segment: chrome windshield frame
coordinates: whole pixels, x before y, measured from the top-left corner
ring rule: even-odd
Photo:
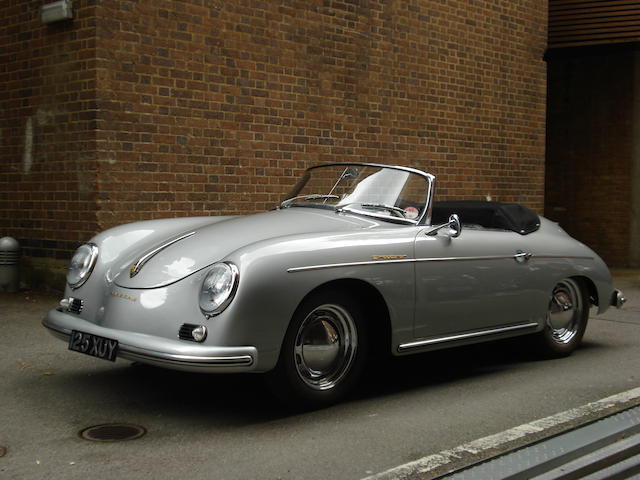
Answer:
[[[303,179],[309,175],[313,170],[328,167],[348,167],[353,166],[379,168],[383,168],[403,171],[421,176],[426,180],[427,188],[426,204],[421,216],[414,221],[408,222],[397,222],[404,224],[420,225],[421,226],[431,224],[433,202],[435,182],[435,176],[420,170],[410,167],[364,162],[334,162],[325,164],[317,165],[307,168],[302,176],[294,188],[294,191]],[[380,215],[369,215],[387,219],[393,221],[393,217],[388,217]]]

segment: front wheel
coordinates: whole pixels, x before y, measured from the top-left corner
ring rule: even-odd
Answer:
[[[549,303],[544,330],[538,334],[537,340],[542,354],[548,357],[560,357],[569,355],[579,346],[587,326],[589,311],[589,301],[585,286],[581,280],[573,278],[568,278],[559,282],[553,289]]]
[[[319,407],[333,403],[344,397],[355,386],[364,366],[368,342],[366,338],[362,310],[358,303],[346,293],[332,290],[315,293],[303,301],[294,314],[285,336],[276,368],[266,376],[268,383],[276,395],[294,406]]]

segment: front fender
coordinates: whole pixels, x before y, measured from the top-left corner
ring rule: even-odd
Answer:
[[[233,339],[231,343],[259,345],[261,371],[275,367],[285,333],[297,307],[308,294],[319,287],[341,280],[357,280],[369,284],[380,293],[388,308],[392,329],[393,343],[412,339],[414,303],[414,265],[408,262],[388,263],[375,261],[371,258],[393,254],[399,257],[413,258],[413,235],[407,231],[406,240],[399,240],[398,229],[386,232],[381,231],[313,238],[302,236],[276,242],[267,242],[237,251],[227,259],[238,265],[240,272],[239,285],[233,303],[218,317],[222,318],[233,317],[233,328],[227,332]],[[310,266],[319,268],[298,269]],[[367,298],[357,298],[365,303]]]

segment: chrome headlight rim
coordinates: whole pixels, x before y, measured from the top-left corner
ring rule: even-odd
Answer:
[[[234,299],[239,283],[239,269],[233,262],[218,262],[208,267],[208,271],[202,281],[199,296],[199,304],[201,311],[207,319],[213,317],[223,312]],[[216,269],[225,268],[231,275],[231,279],[224,292],[224,298],[218,305],[213,308],[208,308],[203,305],[203,297],[207,292],[205,289],[205,284],[211,275],[215,275]]]
[[[66,278],[69,286],[74,290],[80,288],[90,277],[97,262],[99,250],[97,245],[93,243],[86,243],[77,248],[70,261]],[[80,255],[82,249],[88,249],[88,252],[84,253],[84,256],[81,267],[74,267],[74,259]],[[76,272],[77,280],[73,281],[70,278],[72,272]]]

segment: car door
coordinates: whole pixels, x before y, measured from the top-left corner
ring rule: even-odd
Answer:
[[[457,239],[450,236],[446,228],[433,235],[426,235],[431,228],[427,227],[418,233],[415,240],[415,299],[414,337],[418,339],[436,339],[469,332],[477,332],[510,326],[526,325],[533,326],[534,316],[532,306],[537,296],[532,294],[532,279],[524,237],[513,231],[465,228]]]

